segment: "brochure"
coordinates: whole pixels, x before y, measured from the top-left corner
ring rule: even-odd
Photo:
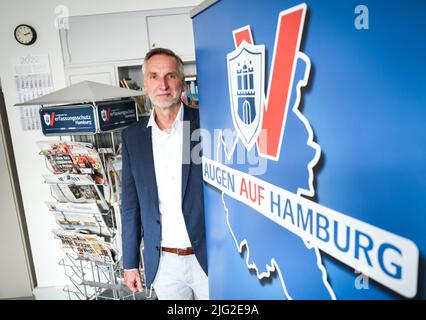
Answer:
[[[66,173],[77,174],[89,174],[95,183],[101,185],[106,184],[106,178],[104,169],[99,155],[95,148],[89,143],[61,141],[40,141],[36,143],[40,149],[40,154],[45,156],[54,174]]]
[[[114,258],[116,255],[110,244],[105,242],[103,238],[95,235],[90,235],[68,230],[56,229],[52,231],[56,237],[61,240],[63,250],[68,254],[75,255],[84,260],[105,263],[115,263]]]
[[[90,203],[94,202],[98,203],[103,210],[109,210],[109,207],[98,187],[94,182],[89,175],[61,174],[56,175],[43,175],[46,184],[50,184],[52,195],[57,201],[61,202],[84,203]]]
[[[80,230],[89,232],[93,234],[103,235],[109,237],[113,236],[111,230],[111,226],[107,226],[107,224],[103,217],[100,213],[87,214],[87,213],[61,212],[59,211],[51,211],[55,219],[57,224],[62,228],[66,230]]]

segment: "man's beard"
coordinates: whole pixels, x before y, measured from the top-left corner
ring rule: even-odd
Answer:
[[[151,102],[155,108],[156,107],[157,107],[161,109],[167,109],[175,107],[177,104],[181,102],[181,94],[182,94],[181,92],[178,96],[169,102],[162,102],[158,103],[153,99],[150,98]]]

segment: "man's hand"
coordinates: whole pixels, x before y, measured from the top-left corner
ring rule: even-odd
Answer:
[[[135,269],[131,270],[125,270],[124,273],[124,282],[127,287],[134,293],[142,291],[142,285],[139,271],[138,269]]]

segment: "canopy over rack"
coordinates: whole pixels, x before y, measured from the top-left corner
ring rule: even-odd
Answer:
[[[83,81],[65,88],[55,91],[43,96],[27,101],[23,103],[15,104],[15,106],[37,105],[41,105],[45,106],[50,105],[60,105],[77,103],[94,102],[109,100],[116,100],[122,98],[141,96],[144,95],[142,91],[133,90],[121,88],[116,86],[108,85],[91,81]]]

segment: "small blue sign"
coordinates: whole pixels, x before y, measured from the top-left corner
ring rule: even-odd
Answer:
[[[135,102],[134,100],[122,100],[118,101],[104,102],[97,104],[97,112],[99,123],[99,128],[101,132],[113,130],[128,126],[132,123],[137,121],[137,118]]]
[[[44,135],[72,135],[79,134],[96,133],[96,128],[94,110],[92,104],[86,104],[82,105],[75,105],[67,107],[58,107],[40,108],[40,115],[42,127],[42,131]]]

